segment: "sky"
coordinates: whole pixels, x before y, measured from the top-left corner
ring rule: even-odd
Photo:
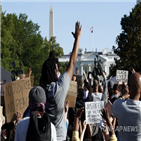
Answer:
[[[43,0],[41,1],[37,0],[31,1],[33,0],[23,0],[25,1],[17,0],[2,0],[1,5],[2,3],[2,11],[6,11],[6,13],[14,13],[18,16],[21,13],[28,15],[28,20],[32,20],[33,23],[37,23],[40,27],[39,29],[43,38],[47,37],[49,40],[49,11],[52,4],[54,15],[54,35],[56,38],[56,42],[60,44],[63,49],[65,54],[71,53],[73,47],[74,39],[71,33],[75,31],[75,25],[76,21],[80,21],[82,25],[81,37],[80,39],[79,48],[89,51],[102,51],[105,47],[110,51],[113,45],[117,47],[116,38],[122,31],[120,23],[121,19],[124,15],[129,15],[136,3],[136,0],[123,0],[125,1],[118,0],[114,1],[114,0],[105,1],[99,0],[100,1],[92,0],[87,0],[87,2],[84,0],[76,0],[78,1],[71,0],[59,1]],[[93,27],[93,33],[91,33],[90,28]]]

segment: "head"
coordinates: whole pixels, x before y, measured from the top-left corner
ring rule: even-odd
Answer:
[[[114,92],[114,94],[119,94],[120,92],[120,90],[118,84],[114,84],[113,88]]]
[[[56,82],[58,80],[59,70],[59,63],[57,58],[55,58],[55,51],[52,50],[50,53],[49,57],[43,64],[42,68],[42,72],[40,80],[40,86],[44,87],[43,88],[47,86],[47,84],[50,84],[52,82]]]
[[[93,82],[93,90],[94,92],[98,92],[98,90],[99,84],[97,79],[96,78]]]
[[[122,96],[127,95],[129,95],[129,90],[128,85],[122,85],[121,90]]]
[[[72,81],[76,81],[76,76],[74,74],[72,77]]]
[[[90,83],[86,82],[84,82],[84,87],[86,91],[89,90],[90,90]]]
[[[79,88],[77,97],[82,98],[83,100],[85,90],[83,88]]]
[[[79,75],[79,71],[77,67],[75,71],[76,75]]]
[[[38,112],[38,114],[39,112],[41,116],[44,114],[45,110],[46,96],[45,91],[42,87],[38,86],[36,87],[34,87],[30,90],[29,95],[29,107],[31,112],[34,111]]]
[[[99,85],[98,90],[100,93],[104,93],[104,90],[102,85]]]
[[[130,76],[129,85],[130,85],[129,88],[130,95],[130,99],[134,99],[139,100],[141,93],[141,75],[138,73],[134,73]]]

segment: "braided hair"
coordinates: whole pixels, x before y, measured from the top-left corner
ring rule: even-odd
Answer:
[[[56,68],[56,63],[58,66],[59,62],[58,64],[58,60],[59,59],[55,58],[55,52],[56,51],[52,50],[49,55],[49,58],[46,60],[45,61],[43,64],[42,69],[42,73],[40,79],[40,86],[44,88],[48,86],[47,85],[51,83],[52,82],[56,82],[57,80],[57,74],[55,70]]]

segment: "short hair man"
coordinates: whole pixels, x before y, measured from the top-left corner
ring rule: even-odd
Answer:
[[[56,134],[56,130],[54,126],[50,121],[49,117],[47,113],[45,113],[45,109],[46,97],[45,92],[43,88],[39,86],[32,88],[29,93],[29,103],[30,113],[30,117],[28,117],[21,119],[18,123],[16,128],[15,141],[32,141],[30,140],[37,141],[56,141],[57,139]]]
[[[141,75],[138,73],[133,73],[130,78],[129,84],[130,84],[129,90],[130,96],[130,98],[126,100],[120,99],[116,100],[113,105],[112,108],[113,115],[117,118],[118,126],[116,129],[118,132],[119,130],[119,140],[122,141],[139,141],[141,138],[141,101],[139,101],[139,100],[141,93]]]

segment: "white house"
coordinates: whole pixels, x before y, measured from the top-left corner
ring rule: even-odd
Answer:
[[[111,64],[115,64],[115,62],[114,58],[120,59],[119,58],[113,51],[110,51],[109,53],[108,49],[105,49],[101,52],[87,52],[86,50],[84,51],[83,49],[79,49],[79,51],[77,61],[75,67],[75,69],[78,68],[80,76],[81,75],[83,74],[83,70],[85,70],[86,74],[90,71],[93,71],[94,66],[94,62],[95,58],[97,61],[97,57],[98,55],[98,60],[102,61],[101,62],[102,69],[105,71],[107,76],[109,75],[109,68]],[[65,55],[60,58],[59,57],[59,62],[64,62],[69,61],[70,57],[71,52],[70,54],[69,52],[69,54]]]

